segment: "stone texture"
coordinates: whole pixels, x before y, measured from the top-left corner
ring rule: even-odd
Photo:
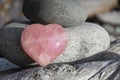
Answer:
[[[68,27],[73,26],[85,21],[87,17],[87,12],[83,5],[79,4],[81,3],[76,0],[51,0],[53,1],[49,0],[25,0],[24,4],[23,5],[23,12],[25,16],[33,22],[35,22],[43,24],[57,23],[63,26]]]
[[[20,40],[21,36],[21,34],[26,25],[24,24],[16,23],[12,23],[10,24],[9,24],[0,29],[0,38],[1,36],[0,41],[0,54],[4,57],[8,59],[10,61],[18,65],[24,66],[25,65],[27,64],[25,63],[29,63],[33,62],[24,52],[22,49]]]
[[[29,21],[23,16],[22,9],[22,5],[24,0],[0,0],[0,27],[7,23],[11,21],[22,21],[26,20]]]
[[[68,44],[64,52],[56,59],[55,60],[54,62],[56,63],[63,62],[70,62],[81,59],[88,57],[89,57],[98,53],[106,50],[106,48],[107,50],[110,44],[110,38],[108,34],[105,30],[105,29],[98,25],[90,23],[85,23],[79,26],[72,27],[66,28],[65,29],[68,35]]]
[[[119,71],[120,65],[119,67],[120,62],[118,61],[113,60],[110,60],[106,61],[99,61],[83,63],[81,64],[79,63],[71,65],[67,64],[54,64],[44,67],[37,67],[25,70],[15,73],[11,74],[7,76],[0,77],[1,80],[119,80],[120,76],[119,74],[120,70]]]
[[[85,23],[78,26],[66,28],[65,29],[68,39],[68,44],[65,50],[53,63],[68,62],[76,61],[77,60],[86,58],[96,54],[100,52],[104,51],[109,48],[110,43],[110,39],[108,34],[105,30],[105,29],[100,26],[99,26],[95,24],[89,23]],[[0,47],[1,55],[9,60],[14,63],[19,65],[23,66],[25,65],[33,62],[24,52],[21,47],[20,41],[21,33],[23,30],[25,26],[25,24],[11,23],[0,30]]]

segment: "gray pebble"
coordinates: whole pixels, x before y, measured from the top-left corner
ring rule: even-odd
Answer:
[[[23,12],[25,16],[33,22],[41,23],[42,24],[57,23],[63,26],[68,27],[76,25],[81,23],[85,21],[87,17],[87,12],[83,5],[81,5],[79,1],[75,0],[25,0],[24,4],[23,5]]]
[[[0,29],[0,54],[4,57],[8,59],[10,61],[18,65],[23,66],[27,64],[25,63],[29,63],[33,62],[31,58],[28,57],[22,49],[20,40],[21,36],[21,34],[26,25],[24,24],[16,23],[13,23],[9,24]]]
[[[63,64],[56,64],[50,65],[46,67],[37,67],[21,71],[4,77],[0,77],[1,80],[118,80],[120,79],[119,72],[119,66],[120,62],[119,61],[115,61],[110,60],[106,61],[99,61],[83,63],[82,64],[78,63],[73,65]]]
[[[110,42],[110,38],[106,30],[100,26],[95,24],[89,23],[85,23],[83,24],[78,26],[66,28],[65,29],[68,35],[68,44],[64,52],[58,57],[56,59],[54,62],[55,63],[66,62],[70,62],[81,59],[89,57],[98,53],[104,51],[109,48]]]

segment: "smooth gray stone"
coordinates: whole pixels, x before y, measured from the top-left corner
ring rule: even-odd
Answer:
[[[0,71],[6,70],[14,68],[15,68],[19,67],[13,64],[7,60],[3,58],[0,58]]]
[[[78,63],[73,65],[65,64],[54,64],[44,67],[37,67],[25,70],[15,73],[11,74],[7,76],[0,77],[1,80],[119,80],[120,76],[119,73],[120,75],[120,71],[119,67],[120,69],[119,63],[120,65],[120,61],[109,60],[107,61],[101,61],[89,62],[80,64]]]
[[[94,55],[100,52],[104,51],[109,48],[110,43],[110,39],[108,34],[105,30],[105,29],[100,26],[96,25],[97,24],[88,23],[84,23],[78,26],[65,28],[66,33],[68,38],[68,43],[66,48],[63,53],[54,60],[53,63],[70,62],[86,58]],[[0,47],[1,55],[9,60],[14,63],[21,66],[25,66],[26,65],[34,62],[26,53],[25,54],[21,46],[20,40],[21,36],[21,34],[23,30],[27,24],[13,23],[12,23],[5,26],[0,30]],[[33,65],[35,64],[30,64]]]
[[[65,27],[69,27],[72,26],[77,25],[85,21],[87,17],[87,12],[83,5],[78,1],[76,0],[25,0],[24,4],[23,5],[23,12],[25,16],[33,22],[35,22],[43,24],[57,23]]]
[[[21,34],[26,25],[27,24],[16,23],[13,23],[9,24],[5,26],[0,29],[0,55],[1,55],[5,58],[6,58],[13,63],[14,63],[21,66],[25,66],[27,62],[27,64],[34,62],[30,57],[27,56],[29,55],[26,55],[21,46],[21,41],[20,43],[21,39],[20,41],[21,37]]]

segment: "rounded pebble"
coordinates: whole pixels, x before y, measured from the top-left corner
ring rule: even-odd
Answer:
[[[0,55],[1,55],[6,58],[10,61],[14,63],[15,64],[22,66],[26,66],[24,65],[34,62],[34,61],[29,57],[28,56],[22,49],[20,39],[21,41],[21,34],[26,25],[27,24],[14,23],[10,23],[12,24],[9,24],[0,29],[0,52],[1,50]]]
[[[25,16],[33,22],[35,22],[43,24],[47,24],[56,23],[61,25],[67,27],[73,26],[81,23],[85,21],[87,17],[87,12],[83,5],[81,5],[79,1],[75,0],[25,0],[24,4],[23,5],[23,12]]]

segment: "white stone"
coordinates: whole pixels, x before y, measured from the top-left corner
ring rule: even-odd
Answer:
[[[104,51],[109,48],[110,42],[110,38],[106,30],[100,26],[95,24],[89,23],[84,23],[84,24],[74,27],[65,28],[66,31],[68,36],[68,44],[64,52],[55,60],[54,59],[54,63],[67,62],[75,61],[78,60],[89,57],[98,53]]]

